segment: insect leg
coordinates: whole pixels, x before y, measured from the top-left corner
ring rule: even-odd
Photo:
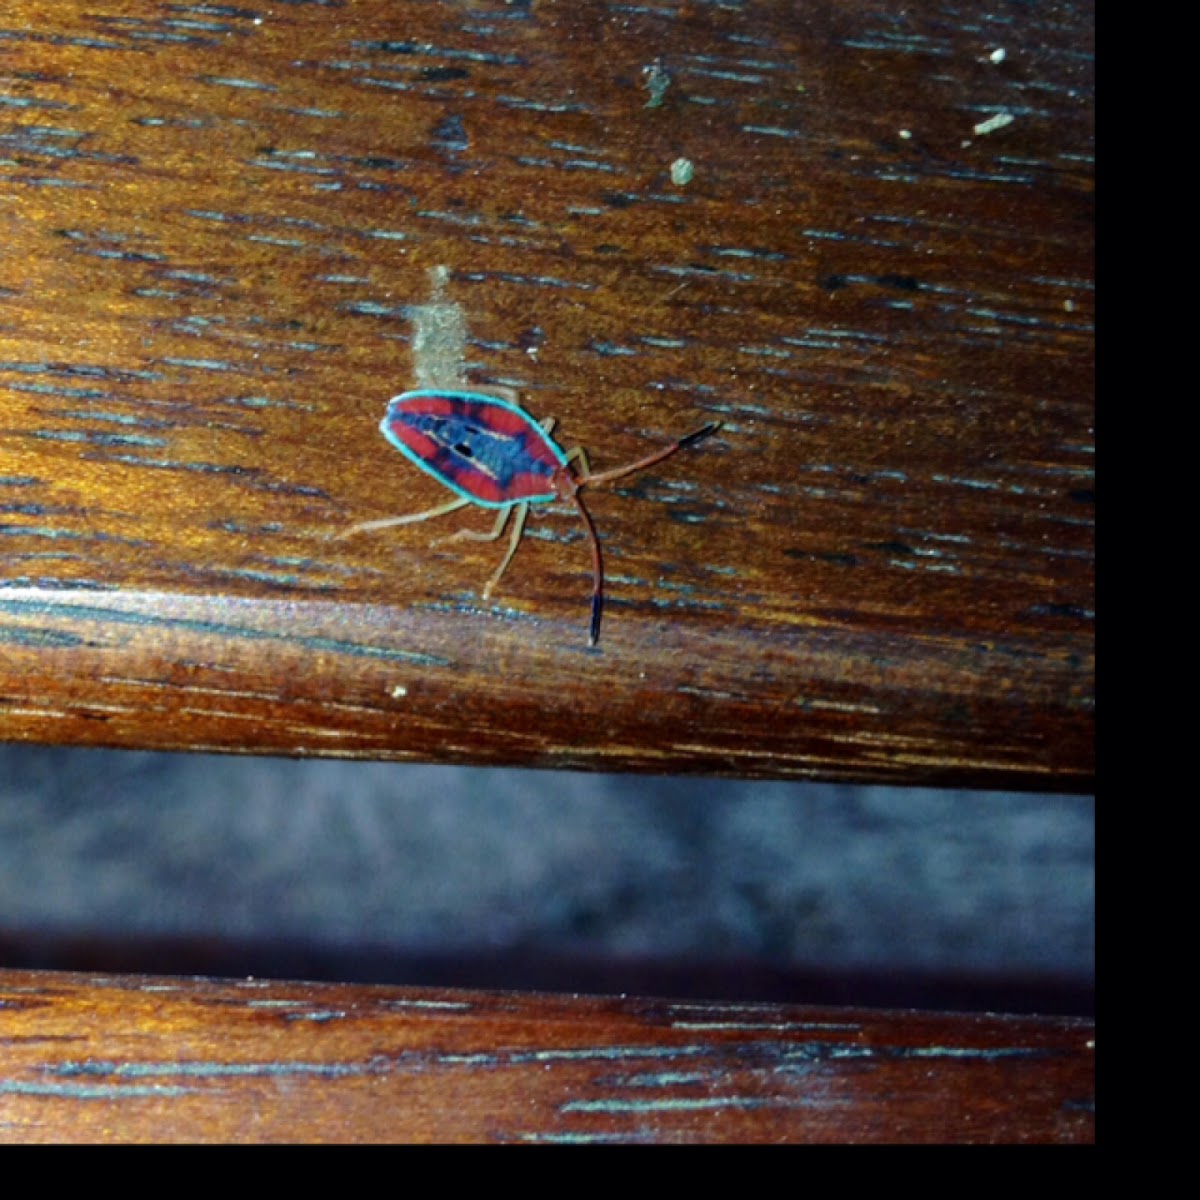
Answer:
[[[513,525],[508,548],[504,557],[499,566],[483,589],[482,595],[484,599],[488,599],[501,578],[514,555],[523,532],[529,509],[528,503],[522,503],[515,506]],[[494,537],[498,536],[503,527],[503,522],[498,522]],[[510,510],[505,509],[504,513],[505,517]]]
[[[591,472],[589,460],[586,452],[582,446],[577,446],[566,452],[565,456],[569,464],[577,461],[581,464],[582,470],[581,480],[585,480],[590,476]]]
[[[497,540],[503,531],[512,509],[511,505],[500,510],[496,521],[492,529],[486,533],[470,529],[461,529],[456,532],[434,540],[430,545],[442,545],[452,542],[466,540],[488,542]]]
[[[469,501],[463,497],[429,510],[414,514],[359,523],[335,535],[335,539],[344,539],[357,533],[377,530],[390,527],[416,523],[443,515],[465,506]]]
[[[487,600],[502,576],[515,553],[524,528],[529,508],[527,503],[519,503],[501,509],[493,528],[487,532],[464,529],[434,541],[431,545],[442,545],[452,542],[466,540],[488,542],[498,540],[512,514],[514,518],[508,548],[499,566],[483,589],[482,596]]]

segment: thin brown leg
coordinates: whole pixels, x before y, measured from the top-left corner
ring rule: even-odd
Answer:
[[[490,531],[484,532],[468,529],[462,529],[448,535],[435,539],[430,545],[442,545],[458,541],[472,541],[489,542],[497,540],[503,531],[512,510],[511,506],[500,509],[496,522]]]
[[[509,512],[513,512],[513,526],[507,551],[499,566],[483,589],[482,595],[485,600],[490,598],[492,592],[514,556],[525,526],[529,508],[528,503],[521,503],[510,509],[506,509],[503,514],[506,520]],[[498,536],[503,527],[503,522],[498,522],[494,536]]]
[[[432,509],[419,513],[359,523],[332,536],[337,540],[343,539],[358,533],[417,523],[443,515],[463,507],[470,502],[464,498],[460,498]]]

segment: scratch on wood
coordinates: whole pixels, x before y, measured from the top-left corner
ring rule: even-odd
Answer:
[[[467,322],[461,306],[445,299],[445,289],[450,273],[444,265],[429,269],[431,300],[428,304],[412,306],[409,311],[415,327],[412,344],[413,362],[417,383],[422,388],[460,388],[466,384],[464,367],[467,337]]]

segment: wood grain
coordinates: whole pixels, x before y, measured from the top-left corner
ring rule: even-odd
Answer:
[[[410,3],[376,0],[246,5],[14,0],[0,23],[0,737],[41,741],[1070,789],[1093,784],[1093,9],[1091,3],[826,4]],[[447,495],[393,451],[376,431],[388,397],[420,383],[509,388],[602,470],[716,419],[720,435],[591,499],[607,562],[609,601],[599,647],[586,647],[588,562],[582,527],[568,511],[535,521],[499,590],[480,601],[498,546],[430,544],[438,534],[491,524],[483,513],[338,541],[349,524],[436,505]]]
[[[0,1141],[484,1141],[563,1143],[628,1142],[1086,1142],[1094,1139],[1094,1027],[1083,1020],[958,1016],[763,1005],[589,998],[149,977],[112,978],[0,971]]]

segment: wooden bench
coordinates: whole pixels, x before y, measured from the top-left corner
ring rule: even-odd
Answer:
[[[0,737],[51,743],[1087,792],[1094,787],[1093,8],[756,4],[312,3],[225,5],[14,0],[0,23]],[[0,1137],[165,1139],[1088,1140],[1093,1136],[1092,1022],[768,1007],[0,972]],[[429,522],[341,537],[350,527],[454,499],[379,436],[387,398],[417,388],[511,395],[566,448],[586,446],[594,472],[640,457],[711,421],[720,431],[646,471],[586,493],[603,549],[607,595],[597,646],[587,640],[592,569],[584,525],[570,507],[536,508],[511,567],[485,599],[503,545],[436,541],[494,518],[471,507]]]

